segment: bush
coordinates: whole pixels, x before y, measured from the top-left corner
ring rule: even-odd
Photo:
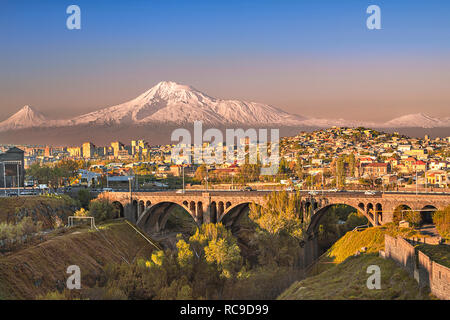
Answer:
[[[443,210],[440,210],[436,211],[433,215],[433,221],[439,233],[443,238],[450,239],[450,205]]]
[[[85,189],[80,189],[78,192],[77,196],[80,203],[83,208],[87,209],[89,205],[92,198],[90,193],[89,190]]]
[[[5,241],[11,244],[15,242],[22,243],[23,241],[22,237],[31,235],[36,233],[42,230],[42,222],[34,223],[31,217],[26,217],[16,224],[0,223],[0,241]]]
[[[89,211],[88,211],[83,208],[80,209],[76,211],[75,210],[74,216],[79,217],[85,217],[89,216]]]
[[[411,226],[415,227],[419,227],[421,222],[421,216],[420,212],[416,211],[407,211],[405,215],[405,220],[410,223]]]
[[[347,220],[345,224],[347,229],[348,230],[352,230],[356,227],[360,226],[365,225],[368,223],[368,219],[366,217],[354,212],[349,215]]]
[[[89,205],[89,215],[95,218],[96,221],[102,221],[117,218],[119,215],[119,210],[114,206],[107,200],[99,200],[95,201],[92,201]]]

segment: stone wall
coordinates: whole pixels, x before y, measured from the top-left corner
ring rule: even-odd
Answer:
[[[433,261],[421,251],[417,250],[417,255],[415,248],[406,240],[400,237],[398,238],[394,238],[388,235],[385,235],[385,256],[392,259],[402,266],[418,282],[420,287],[430,287],[431,293],[440,299],[450,300],[450,269]]]
[[[441,299],[450,300],[450,269],[437,263],[433,261],[432,264],[432,270],[430,279],[431,283],[430,286],[433,294]]]
[[[415,251],[414,247],[410,244],[403,238],[394,238],[388,235],[385,235],[385,253],[387,258],[390,258],[397,262],[404,267],[411,276],[414,276],[415,264]]]
[[[420,243],[427,244],[437,245],[445,241],[440,237],[413,237],[409,239],[413,240],[412,241]]]

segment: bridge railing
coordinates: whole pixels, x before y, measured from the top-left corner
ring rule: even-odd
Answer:
[[[360,231],[368,228],[369,226],[369,224],[365,224],[365,225],[358,226],[353,229],[352,231]]]

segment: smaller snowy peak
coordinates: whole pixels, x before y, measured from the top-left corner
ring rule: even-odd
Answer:
[[[383,126],[387,127],[415,127],[430,128],[448,126],[447,122],[429,116],[423,113],[418,113],[414,114],[410,114],[399,117],[389,121]]]
[[[0,130],[20,129],[22,128],[37,127],[42,125],[46,123],[47,121],[46,117],[41,113],[29,105],[26,105],[20,109],[20,110],[10,117],[4,121],[0,123]]]

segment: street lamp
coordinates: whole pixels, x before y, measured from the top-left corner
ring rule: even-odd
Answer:
[[[206,184],[206,191],[208,191],[208,168],[206,165],[206,178],[205,176]]]
[[[182,175],[183,191],[183,195],[185,192],[185,176],[184,167],[186,162],[185,159],[182,163]]]

